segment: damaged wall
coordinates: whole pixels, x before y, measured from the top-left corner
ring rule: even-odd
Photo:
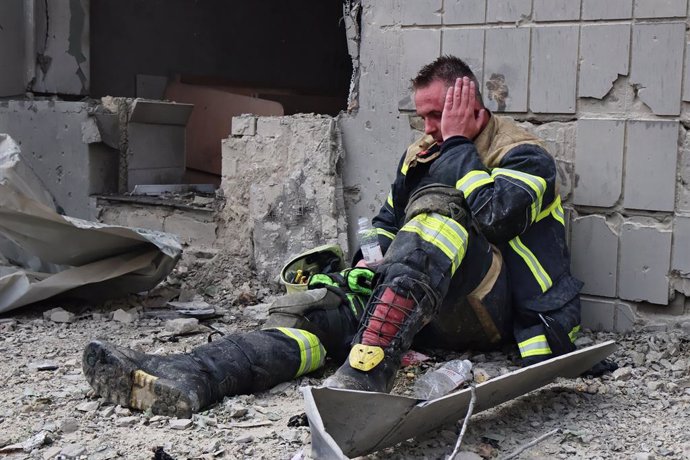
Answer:
[[[35,15],[35,42],[36,62],[35,79],[31,87],[32,91],[42,93],[52,93],[72,95],[89,95],[90,61],[89,9],[91,0],[51,0],[46,2],[33,0]]]
[[[70,95],[87,95],[89,91],[90,64],[89,59],[89,10],[90,0],[3,0],[0,4],[0,64],[2,71],[0,77],[0,97],[24,95],[26,91]]]
[[[357,110],[340,119],[347,156],[344,173],[345,195],[350,223],[360,216],[373,216],[387,195],[397,162],[406,146],[418,135],[409,83],[420,67],[442,54],[453,54],[465,59],[479,77],[486,107],[526,122],[525,126],[545,139],[557,161],[562,194],[569,217],[573,272],[586,282],[583,292],[583,321],[586,326],[623,331],[631,328],[636,309],[650,310],[651,305],[668,306],[654,311],[677,314],[689,311],[685,296],[690,296],[690,268],[687,263],[690,238],[690,139],[686,129],[690,121],[690,58],[686,28],[688,0],[665,1],[627,0],[604,2],[597,0],[550,1],[546,0],[391,0],[381,1],[363,0],[360,50],[357,64],[360,68]]]
[[[218,247],[229,253],[252,258],[262,277],[275,281],[283,264],[291,257],[318,245],[336,243],[347,248],[346,227],[340,175],[336,168],[343,151],[338,125],[335,119],[327,116],[309,115],[279,117],[263,117],[245,116],[233,118],[232,136],[223,141],[223,166],[221,186],[227,203],[221,213]]]
[[[101,135],[92,113],[97,110],[95,103],[77,102],[20,100],[22,101],[0,101],[0,133],[10,134],[20,146],[22,158],[43,181],[46,188],[53,196],[57,205],[69,216],[88,219],[92,218],[93,207],[90,201],[90,194],[113,192],[117,190],[117,177],[118,151],[108,147],[102,142]]]

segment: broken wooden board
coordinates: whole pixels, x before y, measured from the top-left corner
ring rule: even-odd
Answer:
[[[387,394],[325,388],[303,387],[303,393],[312,436],[312,454],[314,458],[345,459],[367,454],[435,429],[463,418],[467,411],[471,396],[471,389],[467,388],[432,401],[424,401],[406,397]],[[477,385],[475,413],[491,408],[553,382],[557,377],[575,378],[614,352],[616,348],[615,342],[609,341],[561,356],[512,372]]]

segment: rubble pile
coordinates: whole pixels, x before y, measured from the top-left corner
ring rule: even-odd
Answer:
[[[168,285],[144,297],[140,296],[101,305],[43,305],[20,309],[0,319],[0,455],[13,459],[150,459],[155,449],[173,458],[310,458],[310,433],[304,422],[300,385],[318,385],[324,375],[313,375],[279,385],[263,393],[226,398],[223,403],[188,419],[178,419],[137,412],[107,403],[94,394],[81,372],[81,353],[88,340],[99,337],[150,353],[182,352],[207,341],[208,332],[248,330],[261,326],[272,296],[258,293],[250,282],[243,287],[212,297],[185,299],[191,304],[205,303],[216,311],[214,316],[180,320],[150,312],[177,311],[180,291]],[[463,459],[499,458],[554,429],[558,431],[525,451],[521,458],[687,458],[690,454],[690,434],[687,430],[687,415],[690,411],[690,322],[675,327],[659,325],[621,336],[605,333],[585,333],[577,343],[582,346],[615,338],[621,346],[614,356],[619,369],[602,377],[561,380],[542,389],[472,417],[461,450]],[[441,361],[459,356],[473,361],[478,382],[516,370],[515,354],[502,352],[453,354],[445,355],[426,350],[433,358],[400,371],[394,392],[410,396],[415,378]],[[425,437],[410,440],[366,457],[371,459],[396,458],[442,458],[452,452],[460,426],[450,425]],[[241,293],[253,305],[242,305]],[[335,370],[335,363],[326,369],[325,375]]]

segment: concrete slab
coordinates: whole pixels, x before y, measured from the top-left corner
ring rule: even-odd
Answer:
[[[616,306],[613,300],[600,299],[586,296],[581,296],[581,325],[583,328],[590,329],[594,331],[614,331],[615,327],[615,310]]]
[[[604,1],[600,0],[582,0],[582,20],[589,20],[622,19],[627,19],[632,17],[633,0],[608,0]]]
[[[575,218],[571,224],[571,266],[573,275],[585,283],[581,293],[587,294],[614,297],[616,293],[618,253],[618,234],[620,230],[616,222],[607,222],[605,216],[591,215]]]
[[[634,301],[647,301],[652,303],[664,305],[668,303],[669,297],[669,280],[668,276],[670,265],[672,232],[654,221],[642,218],[636,218],[625,222],[622,226],[620,241],[620,253],[618,291],[618,296],[622,299]]]
[[[634,14],[635,18],[662,18],[685,17],[687,12],[687,0],[635,0],[634,7]]]
[[[638,209],[660,211],[670,211],[674,210],[676,181],[676,170],[678,143],[678,121],[654,121],[630,120],[627,125],[624,194],[623,205],[628,209]]]
[[[580,67],[578,93],[578,97],[591,97],[601,99],[611,91],[614,81],[621,75],[627,75],[629,71],[630,43],[630,24],[611,24],[597,25],[582,25],[580,35]]]
[[[672,270],[676,270],[686,277],[690,277],[690,217],[677,215],[674,216],[673,231]]]
[[[445,25],[484,24],[486,17],[486,6],[487,0],[457,0],[452,2],[447,2],[444,4],[443,23]]]
[[[128,128],[129,153],[128,162],[128,169],[133,170],[139,169],[170,168],[175,167],[180,168],[181,174],[184,174],[185,160],[185,131],[184,126],[166,125],[157,125],[145,123],[129,123]],[[128,183],[131,190],[136,184]]]
[[[579,26],[556,26],[554,27],[537,27],[533,29],[532,40],[529,104],[531,111],[539,113],[574,113],[576,109],[577,59]]]
[[[668,23],[638,24],[633,25],[633,31],[631,69],[631,82],[639,85],[638,96],[646,104],[658,115],[679,115],[680,109],[683,57],[685,46],[685,23],[681,22]]]
[[[578,205],[606,207],[611,207],[620,200],[623,178],[623,162],[625,131],[625,121],[614,119],[591,119],[581,118],[577,123],[577,132],[575,174],[576,178],[573,198],[573,202]]]
[[[22,155],[26,162],[40,178],[57,203],[67,215],[87,219],[92,216],[89,195],[97,193],[111,193],[117,191],[117,174],[118,152],[100,143],[84,144],[82,126],[90,117],[89,112],[94,107],[88,103],[55,101],[0,101],[0,132],[9,134],[21,145]]]
[[[502,22],[515,22],[519,20],[523,17],[528,17],[531,13],[531,0],[488,0],[486,20],[487,23]]]
[[[222,187],[226,197],[226,205],[219,215],[226,227],[234,229],[227,237],[218,241],[217,245],[229,253],[251,256],[262,279],[275,282],[283,264],[290,257],[322,244],[340,244],[343,249],[347,247],[346,228],[341,177],[336,171],[336,164],[343,154],[340,133],[336,121],[329,116],[297,115],[289,117],[270,118],[275,129],[281,129],[270,137],[259,135],[226,138],[223,143],[223,172]],[[257,125],[262,125],[260,116]],[[248,156],[253,161],[245,161]]]
[[[527,110],[527,98],[529,63],[530,47],[530,28],[491,28],[486,30],[485,54],[484,61],[484,84],[483,91],[485,103],[490,110],[498,112],[523,112]],[[512,51],[506,54],[507,49]]]
[[[545,21],[559,21],[576,20],[580,19],[581,0],[534,0],[533,9],[533,19],[538,22]]]
[[[484,38],[485,34],[484,29],[447,29],[442,31],[442,54],[450,54],[461,58],[468,64],[480,83],[483,79]]]
[[[443,0],[417,0],[413,1],[402,1],[401,22],[404,25],[432,25],[441,24],[442,20]]]

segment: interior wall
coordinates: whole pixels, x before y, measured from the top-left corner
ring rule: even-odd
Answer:
[[[117,1],[91,0],[91,96],[96,97],[107,95],[135,97],[137,74],[171,76],[179,74],[218,77],[237,84],[255,87],[280,88],[307,94],[342,97],[345,105],[351,72],[351,62],[348,54],[342,17],[342,2],[311,0],[288,2],[277,0],[263,0],[248,2],[229,2],[225,0],[124,0]]]

